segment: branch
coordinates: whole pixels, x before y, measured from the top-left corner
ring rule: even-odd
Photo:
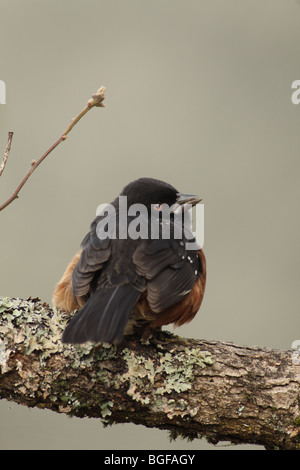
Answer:
[[[12,140],[13,136],[13,132],[8,132],[8,140],[4,156],[2,163],[0,167],[0,176],[1,176],[3,172],[8,159],[9,154],[11,147]]]
[[[213,443],[223,440],[239,443],[261,444],[270,449],[300,449],[300,370],[293,360],[293,352],[255,347],[243,347],[229,343],[181,338],[165,332],[159,333],[147,343],[130,336],[119,346],[85,344],[80,346],[62,345],[61,336],[69,317],[37,299],[24,300],[0,298],[0,397],[32,407],[46,408],[57,412],[80,417],[84,416],[101,418],[105,424],[129,422],[171,431],[173,437],[178,435],[190,438],[205,437]]]
[[[78,122],[88,111],[94,107],[102,107],[106,106],[102,103],[105,97],[104,94],[106,88],[102,87],[92,97],[88,102],[85,108],[79,113],[77,117],[72,120],[70,124],[65,131],[57,141],[37,160],[32,160],[30,168],[16,189],[7,201],[0,205],[0,211],[7,207],[11,202],[17,198],[20,191],[27,181],[31,175],[45,158],[63,141],[67,138],[67,135]],[[6,161],[2,162],[1,168],[4,162],[4,166],[5,166]],[[6,149],[5,156],[7,152]]]

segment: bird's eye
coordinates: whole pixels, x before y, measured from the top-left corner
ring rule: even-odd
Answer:
[[[155,210],[160,211],[162,208],[162,204],[154,204],[153,206]]]

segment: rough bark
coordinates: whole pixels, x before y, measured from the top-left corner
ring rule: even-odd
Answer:
[[[85,344],[80,346],[66,345],[61,344],[61,335],[69,317],[37,299],[24,300],[0,298],[0,397],[31,407],[47,408],[57,412],[80,417],[88,416],[102,419],[105,424],[129,422],[171,431],[173,438],[179,435],[189,438],[205,437],[212,443],[225,440],[235,443],[250,443],[263,445],[268,449],[300,449],[300,366],[296,364],[292,351],[282,351],[264,348],[239,346],[235,344],[182,338],[163,332],[145,342],[130,336],[119,346]]]

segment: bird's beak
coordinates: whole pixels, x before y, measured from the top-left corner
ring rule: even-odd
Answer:
[[[202,202],[202,198],[196,195],[191,194],[179,193],[178,192],[176,203],[182,206],[186,205],[184,204],[189,204],[193,206],[194,206],[200,202],[201,200]]]

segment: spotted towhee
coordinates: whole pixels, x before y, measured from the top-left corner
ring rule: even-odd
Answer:
[[[82,241],[81,248],[70,263],[54,291],[53,302],[56,307],[68,312],[79,309],[67,326],[63,335],[63,343],[82,343],[87,341],[119,344],[124,336],[136,332],[146,339],[154,330],[171,323],[179,326],[192,320],[200,307],[204,294],[206,279],[206,263],[203,251],[196,244],[196,249],[190,249],[191,228],[186,228],[183,217],[177,217],[185,212],[186,204],[195,205],[202,199],[193,195],[181,194],[172,186],[164,182],[151,178],[140,178],[125,187],[119,196],[126,196],[127,212],[120,208],[124,201],[119,197],[98,215],[91,225],[90,231]],[[168,217],[164,217],[164,207],[170,207]],[[139,217],[132,216],[139,213]]]

